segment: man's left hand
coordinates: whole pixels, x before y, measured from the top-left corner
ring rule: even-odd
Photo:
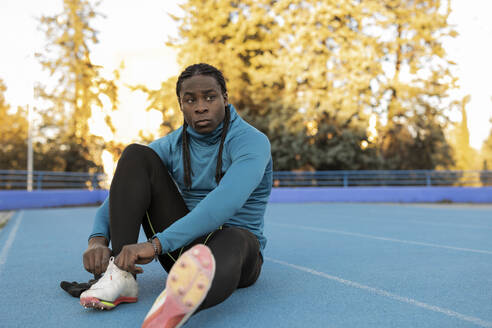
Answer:
[[[143,268],[134,264],[145,264],[149,263],[154,259],[154,255],[155,251],[153,245],[147,241],[142,243],[132,244],[124,246],[119,254],[116,258],[114,262],[120,269],[130,272],[134,274],[138,274],[143,273]]]

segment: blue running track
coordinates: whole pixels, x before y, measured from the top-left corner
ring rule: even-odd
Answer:
[[[185,327],[359,327],[363,328],[412,327],[492,327],[492,206],[426,205],[313,203],[309,204],[270,204],[266,213],[265,232],[269,240],[265,253],[266,258],[260,278],[254,286],[236,292],[222,304],[193,316]],[[139,327],[155,298],[165,286],[166,274],[156,262],[144,266],[145,273],[138,277],[140,290],[138,303],[121,305],[112,311],[106,312],[85,309],[59,287],[60,280],[86,281],[91,277],[83,268],[81,259],[96,209],[91,207],[17,211],[0,232],[0,327]]]

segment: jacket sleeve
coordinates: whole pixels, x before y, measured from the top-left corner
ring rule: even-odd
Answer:
[[[262,180],[266,167],[271,157],[270,144],[267,137],[256,130],[254,133],[235,135],[228,143],[228,151],[231,155],[232,163],[216,188],[211,191],[206,197],[202,199],[192,211],[162,232],[155,234],[162,246],[162,253],[172,251],[189,243],[198,237],[215,230],[223,224],[243,206],[251,194]]]
[[[101,236],[105,237],[109,241],[110,241],[109,218],[109,198],[108,196],[98,209],[96,213],[93,225],[92,233],[90,234],[89,239],[96,236]]]

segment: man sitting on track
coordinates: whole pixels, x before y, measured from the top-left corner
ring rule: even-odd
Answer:
[[[109,310],[122,302],[136,302],[139,295],[135,275],[144,272],[137,264],[146,264],[156,257],[168,274],[166,288],[156,300],[144,321],[143,327],[180,327],[194,312],[211,307],[225,300],[238,288],[250,286],[258,279],[263,261],[262,253],[266,242],[263,232],[264,213],[272,185],[272,162],[268,138],[243,120],[229,102],[225,81],[221,72],[209,64],[196,64],[186,68],[177,79],[176,92],[185,121],[181,128],[147,146],[132,144],[125,149],[120,158],[110,189],[109,196],[97,211],[89,245],[83,256],[84,268],[95,275],[104,274],[98,281],[80,295],[80,301],[83,306]],[[137,244],[140,226],[141,225],[150,241]],[[110,240],[113,249],[108,248]]]

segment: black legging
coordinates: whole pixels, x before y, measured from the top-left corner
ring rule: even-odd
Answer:
[[[153,231],[160,233],[189,212],[182,197],[159,156],[149,147],[136,144],[127,146],[119,159],[110,189],[109,203],[110,215],[110,231],[113,254],[117,255],[124,245],[137,243],[141,224],[148,238],[154,235]],[[159,260],[164,269],[169,272],[175,261],[181,253],[198,243],[205,243],[211,250],[216,260],[216,272],[209,293],[198,310],[206,309],[223,301],[233,293],[236,289],[252,285],[257,279],[260,273],[263,260],[259,251],[259,243],[257,237],[248,230],[240,228],[226,226],[211,233],[200,237],[181,249],[159,256]]]

